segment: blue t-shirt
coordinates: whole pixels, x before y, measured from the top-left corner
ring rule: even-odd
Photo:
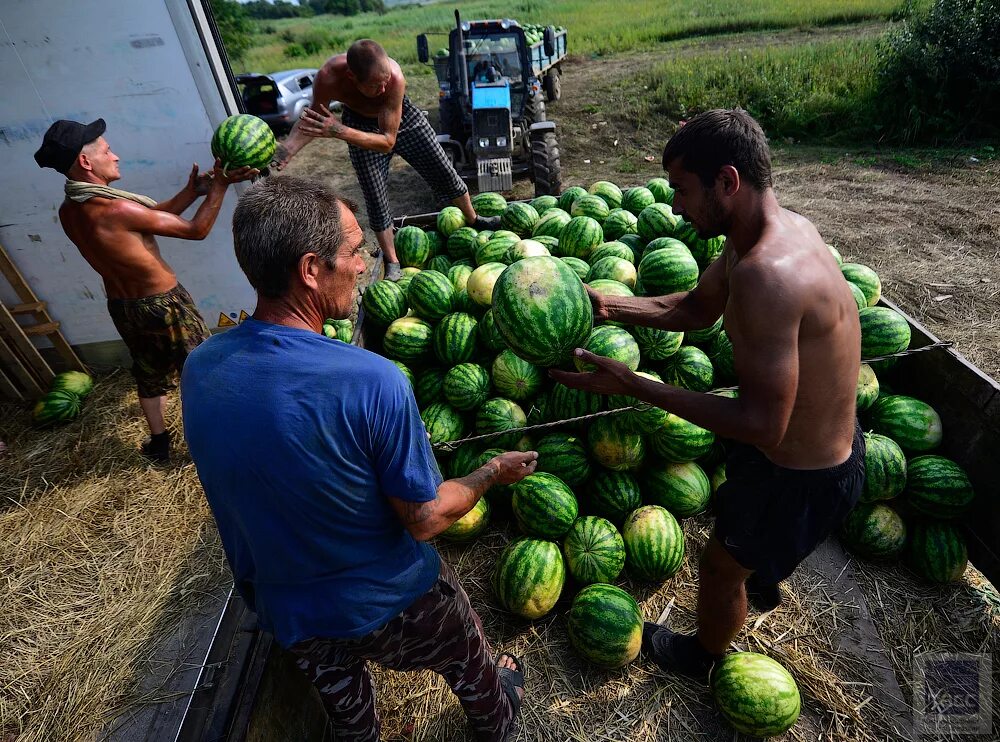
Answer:
[[[411,537],[390,505],[388,496],[411,502],[433,501],[441,479],[408,381],[393,363],[375,354],[309,331],[250,320],[201,344],[186,360],[182,380],[183,422],[190,451],[217,523],[238,590],[268,630],[286,647],[310,637],[359,637],[383,625],[431,588],[441,566],[435,549]]]

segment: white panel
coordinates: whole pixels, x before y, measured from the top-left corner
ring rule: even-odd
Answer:
[[[77,345],[118,339],[107,313],[102,282],[66,238],[58,222],[57,210],[62,200],[63,177],[51,169],[39,169],[32,157],[51,121],[62,118],[88,122],[102,116],[108,123],[106,137],[121,160],[122,179],[114,185],[161,200],[181,190],[194,161],[204,168],[211,167],[210,139],[218,118],[226,114],[222,97],[209,99],[211,72],[203,47],[191,41],[198,38],[186,3],[181,0],[5,0],[0,5],[0,156],[0,240],[40,297],[46,301],[70,342]],[[215,327],[220,312],[238,314],[242,308],[252,312],[254,295],[233,257],[230,226],[237,193],[231,189],[211,235],[201,243],[160,238],[161,251],[194,297],[208,324]]]

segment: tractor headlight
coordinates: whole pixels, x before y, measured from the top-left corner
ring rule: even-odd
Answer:
[[[497,146],[500,147],[506,147],[508,143],[507,137],[503,136],[497,138]]]
[[[489,146],[489,139],[487,138],[480,138],[479,141],[479,146],[482,148],[488,148]]]

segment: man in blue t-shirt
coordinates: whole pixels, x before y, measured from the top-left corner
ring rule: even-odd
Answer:
[[[427,542],[469,511],[492,485],[514,483],[534,472],[538,454],[513,452],[496,457],[464,478],[442,481],[408,381],[394,364],[380,356],[321,335],[324,317],[348,317],[354,301],[357,277],[366,268],[360,254],[364,239],[351,207],[324,186],[285,176],[258,182],[241,197],[233,222],[236,257],[259,296],[254,317],[204,343],[188,358],[181,381],[185,433],[240,593],[281,645],[291,650],[318,689],[340,739],[378,740],[379,725],[367,660],[399,670],[430,669],[441,673],[459,698],[480,740],[504,740],[523,697],[523,675],[517,658],[505,653],[494,663],[480,621],[453,572]]]

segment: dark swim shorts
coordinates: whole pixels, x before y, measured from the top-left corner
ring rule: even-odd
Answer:
[[[845,462],[831,468],[816,470],[793,470],[775,465],[756,447],[736,443],[726,462],[726,480],[717,494],[715,536],[730,555],[744,568],[755,572],[758,580],[765,584],[775,584],[788,577],[807,556],[838,527],[861,496],[865,480],[865,444],[858,424],[851,454]]]
[[[151,398],[162,396],[175,387],[174,374],[179,374],[189,353],[210,335],[209,329],[197,310],[190,294],[179,284],[167,292],[137,299],[113,299],[108,301],[108,310],[119,333],[129,350],[133,361],[131,372],[137,383],[139,398]]]

